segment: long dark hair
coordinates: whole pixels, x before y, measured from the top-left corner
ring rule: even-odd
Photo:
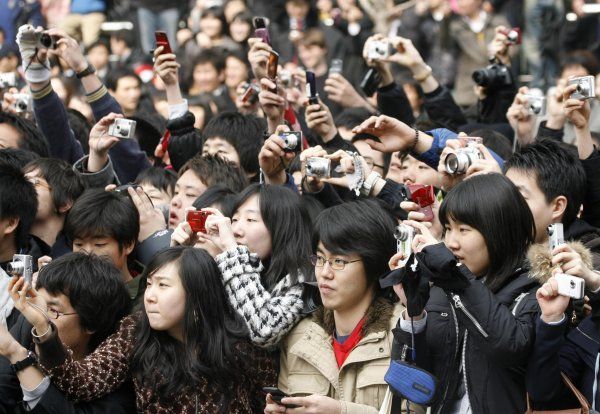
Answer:
[[[165,265],[173,263],[177,265],[179,275],[185,294],[185,312],[183,320],[183,343],[170,336],[167,332],[153,330],[150,326],[146,312],[141,312],[141,317],[137,326],[137,340],[131,366],[132,375],[143,385],[152,389],[162,401],[167,401],[191,386],[197,385],[204,377],[212,387],[221,387],[224,397],[223,401],[228,399],[226,390],[231,384],[239,381],[245,366],[241,358],[236,358],[234,345],[247,332],[229,305],[223,288],[221,274],[216,263],[205,250],[181,246],[170,248],[157,254],[145,270],[143,276],[147,278]],[[223,408],[229,404],[223,403]]]
[[[441,224],[445,227],[451,220],[456,221],[469,225],[481,233],[485,241],[489,253],[490,263],[486,276],[485,283],[492,292],[498,291],[513,275],[516,269],[522,266],[528,247],[535,241],[535,229],[533,216],[526,202],[514,184],[504,176],[499,174],[488,174],[473,177],[461,183],[452,189],[446,196],[440,208],[439,217]]]
[[[307,278],[312,270],[310,262],[311,246],[310,242],[311,220],[305,208],[302,204],[299,196],[289,189],[281,186],[260,184],[254,184],[243,190],[234,206],[233,212],[237,211],[241,205],[254,195],[258,195],[260,208],[260,213],[265,225],[271,236],[272,251],[269,265],[263,278],[268,288],[271,288],[288,273],[291,278],[291,282],[296,283],[300,274]]]

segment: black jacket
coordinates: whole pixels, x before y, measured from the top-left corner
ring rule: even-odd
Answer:
[[[539,285],[537,281],[528,277],[527,271],[518,269],[498,292],[493,293],[463,265],[457,266],[455,256],[441,243],[428,247],[417,255],[420,270],[426,268],[434,277],[429,299],[426,305],[427,317],[426,329],[415,336],[416,364],[434,374],[440,385],[440,400],[433,408],[432,413],[448,413],[455,401],[461,398],[456,394],[465,377],[471,409],[474,414],[500,414],[525,412],[525,367],[534,342],[535,322],[539,309],[534,293]],[[394,331],[394,352],[411,347],[411,335],[397,327]],[[457,286],[452,290],[439,288],[449,281]],[[461,375],[461,365],[466,376]],[[409,358],[412,352],[405,352]],[[466,342],[462,344],[466,334]]]

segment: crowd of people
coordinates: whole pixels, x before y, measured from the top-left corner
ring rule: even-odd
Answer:
[[[538,0],[331,0],[63,1],[0,1],[0,413],[230,413],[359,414],[373,413],[498,414],[600,409],[600,185],[599,22],[593,3]]]

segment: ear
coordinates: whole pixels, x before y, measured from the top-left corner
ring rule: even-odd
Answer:
[[[58,210],[59,214],[63,215],[67,213],[72,207],[73,206],[73,202],[72,200],[68,200],[64,205],[58,208]]]
[[[4,230],[4,235],[7,235],[15,232],[21,220],[17,217],[12,217],[4,220],[5,224]]]
[[[551,202],[552,218],[553,222],[561,222],[564,214],[566,210],[568,203],[567,198],[561,195],[557,197]]]
[[[131,242],[131,243],[123,245],[123,251],[126,256],[128,256],[133,250],[135,246],[135,242]]]

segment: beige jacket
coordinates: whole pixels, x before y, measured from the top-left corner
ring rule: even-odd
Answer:
[[[400,304],[395,305],[384,299],[378,297],[368,310],[367,319],[363,327],[363,337],[357,346],[353,349],[340,369],[337,364],[332,345],[332,334],[334,330],[333,312],[320,308],[310,317],[304,319],[289,333],[281,345],[280,370],[278,386],[282,391],[292,395],[301,396],[317,394],[331,397],[342,402],[342,414],[377,414],[385,395],[387,387],[384,377],[390,363],[393,338],[392,331],[403,309]]]

